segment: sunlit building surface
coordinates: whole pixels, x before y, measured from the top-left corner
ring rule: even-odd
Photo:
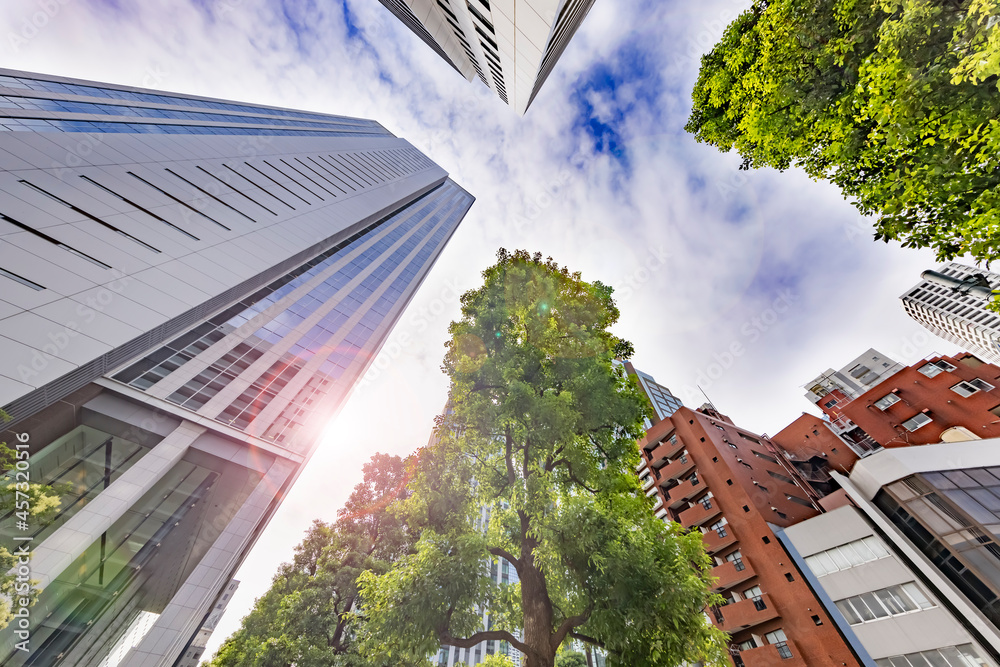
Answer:
[[[988,309],[988,300],[978,294],[970,294],[933,282],[923,280],[900,297],[907,314],[940,338],[952,342],[994,364],[1000,364],[1000,313]],[[1000,274],[982,269],[951,262],[937,269],[940,273],[960,281],[981,275],[993,289],[1000,287]]]
[[[34,552],[30,573],[43,593],[31,611],[28,650],[17,649],[13,626],[1,632],[0,666],[171,666],[184,655],[236,570],[315,448],[323,426],[336,414],[474,200],[412,146],[373,121],[135,89],[0,69],[0,164],[0,405],[12,417],[0,439],[10,443],[27,440],[32,481],[58,485],[61,507],[43,520],[10,513],[0,519],[2,545],[25,541]]]
[[[470,81],[476,78],[496,93],[501,100],[522,114],[527,110],[593,4],[594,0],[380,0],[382,4],[446,61]]]

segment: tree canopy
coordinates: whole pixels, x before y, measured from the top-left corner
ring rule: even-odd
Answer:
[[[586,657],[583,653],[576,651],[565,651],[557,655],[555,662],[555,667],[587,667],[587,662]]]
[[[877,215],[875,239],[900,241],[904,247],[932,247],[942,261],[967,253],[984,262],[1000,257],[1000,29],[997,0],[757,0],[729,26],[711,52],[703,57],[687,131],[724,151],[735,149],[744,159],[743,168],[798,166],[811,176],[834,182],[864,215]]]
[[[389,510],[389,506],[406,495],[405,479],[406,465],[399,457],[377,454],[364,466],[364,481],[356,487],[333,524],[315,521],[295,551],[294,561],[282,565],[269,590],[257,600],[253,609],[243,620],[240,629],[225,641],[210,664],[214,667],[395,667],[405,662],[384,663],[372,662],[358,651],[354,638],[357,616],[351,613],[357,602],[357,577],[363,571],[383,572],[413,545],[407,527]]]
[[[553,667],[558,648],[571,636],[605,648],[610,664],[637,667],[675,665],[685,661],[722,661],[719,636],[701,613],[711,598],[706,574],[711,566],[699,536],[656,519],[633,471],[640,458],[636,444],[649,404],[613,360],[631,354],[631,345],[608,332],[619,316],[609,288],[599,282],[589,283],[540,255],[500,250],[497,263],[484,271],[484,285],[461,296],[462,320],[452,323],[444,367],[451,380],[450,408],[439,421],[436,440],[420,451],[410,482],[412,496],[399,508],[408,524],[423,527],[414,553],[401,558],[385,575],[367,571],[361,578],[366,648],[393,657],[429,656],[442,643],[466,649],[485,641],[507,642],[525,655],[524,667]],[[497,581],[490,570],[504,560],[517,574],[509,582]],[[483,630],[483,610],[488,610],[488,626]]]

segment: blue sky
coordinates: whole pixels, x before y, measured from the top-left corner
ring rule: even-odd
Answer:
[[[897,298],[934,264],[932,253],[872,242],[871,226],[830,185],[812,181],[797,170],[740,172],[739,158],[696,143],[683,132],[699,59],[748,1],[598,0],[525,117],[518,117],[478,82],[466,82],[374,0],[144,0],[135,4],[102,0],[7,0],[0,4],[0,62],[11,68],[376,119],[448,170],[478,200],[394,332],[368,380],[354,396],[240,572],[243,583],[210,647],[234,629],[314,517],[331,519],[361,475],[361,464],[376,451],[405,454],[425,442],[448,389],[439,369],[448,322],[458,316],[459,291],[474,287],[499,246],[540,251],[592,279],[616,286],[622,316],[616,330],[636,346],[635,363],[697,408],[699,383],[719,408],[745,427],[772,434],[808,408],[801,385],[829,367],[839,367],[871,346],[910,364],[932,351],[951,352],[955,347],[930,336],[904,315]]]

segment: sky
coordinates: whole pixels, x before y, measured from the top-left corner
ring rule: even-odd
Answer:
[[[897,298],[935,264],[933,253],[873,241],[872,221],[864,218],[828,183],[811,181],[801,170],[739,172],[740,158],[697,143],[683,131],[700,59],[749,1],[598,0],[525,116],[519,117],[478,81],[467,82],[374,0],[4,0],[0,5],[0,66],[16,69],[377,120],[437,162],[478,199],[389,338],[374,366],[324,436],[324,441],[236,576],[242,582],[208,648],[212,652],[235,629],[314,519],[332,520],[361,475],[361,466],[375,451],[404,455],[425,443],[448,390],[440,367],[448,323],[459,316],[459,294],[476,286],[499,247],[542,252],[589,279],[614,285],[621,316],[614,332],[636,345],[633,362],[693,408],[704,402],[702,391],[737,424],[760,433],[774,433],[812,406],[803,397],[803,385],[830,367],[839,368],[872,347],[904,363],[957,349],[907,318]]]

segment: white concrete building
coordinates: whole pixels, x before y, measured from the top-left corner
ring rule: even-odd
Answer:
[[[1000,666],[1000,443],[997,439],[883,450],[856,463],[849,478],[836,472],[832,473],[851,503],[783,530],[779,536],[850,642],[879,667],[919,665]]]
[[[468,80],[477,78],[520,114],[525,113],[572,37],[593,5],[594,0],[379,0],[388,9]]]
[[[899,297],[907,314],[940,338],[952,342],[994,364],[1000,363],[1000,313],[986,309],[988,301],[981,296],[952,289],[946,286],[924,280]],[[980,273],[995,290],[1000,286],[1000,274],[951,262],[939,268],[939,272],[960,281]]]
[[[32,548],[31,575],[43,592],[30,611],[29,650],[18,650],[14,625],[0,632],[0,666],[171,666],[185,652],[213,605],[316,447],[322,427],[340,408],[474,200],[439,167],[376,122],[0,70],[0,174],[0,406],[12,417],[0,439],[25,448],[32,481],[62,485],[60,510],[44,521],[10,512],[0,518],[0,544],[12,550],[22,542]]]

